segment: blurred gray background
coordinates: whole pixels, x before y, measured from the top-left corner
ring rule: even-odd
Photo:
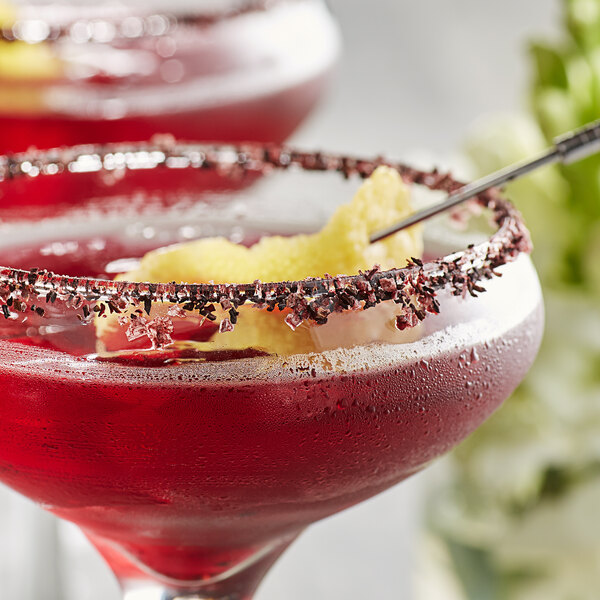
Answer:
[[[328,98],[292,140],[299,145],[364,154],[390,154],[408,160],[446,162],[459,151],[467,129],[477,119],[489,112],[514,110],[526,103],[525,83],[528,75],[525,40],[534,36],[552,35],[560,7],[557,0],[505,0],[493,2],[478,0],[330,0],[330,5],[340,24],[344,39],[344,53]],[[415,546],[419,515],[419,491],[422,475],[388,492],[311,528],[280,560],[259,591],[258,600],[362,600],[366,598],[412,598]],[[28,563],[27,572],[12,570],[10,577],[21,578],[20,590],[33,586],[30,596],[52,600],[117,600],[117,589],[103,564],[71,529],[62,529],[60,535],[70,539],[60,570],[70,574],[60,591],[52,591],[53,582],[35,574],[43,572],[42,563]],[[0,532],[0,554],[17,565],[18,546],[14,545],[15,536],[27,535],[27,530],[19,526],[19,533]],[[12,598],[0,581],[0,600]],[[43,553],[44,569],[53,562]],[[36,547],[45,552],[43,540],[36,540]]]
[[[379,0],[328,0],[341,26],[345,44],[344,53],[331,95],[321,111],[295,138],[298,142],[366,153],[386,152],[409,157],[412,151],[426,151],[443,156],[457,151],[468,127],[475,119],[488,112],[516,109],[527,101],[524,89],[528,74],[526,41],[532,37],[552,35],[560,12],[560,2],[555,0]]]

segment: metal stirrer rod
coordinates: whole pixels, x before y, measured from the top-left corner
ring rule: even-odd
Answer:
[[[412,215],[405,220],[373,234],[370,238],[370,243],[377,242],[395,233],[447,210],[483,192],[492,187],[497,187],[522,176],[545,165],[560,162],[564,164],[570,164],[600,151],[600,120],[591,123],[582,128],[566,134],[554,140],[554,145],[538,157],[531,160],[514,164],[462,187],[441,203],[431,206]]]

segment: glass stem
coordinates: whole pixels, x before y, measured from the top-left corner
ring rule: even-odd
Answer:
[[[195,594],[176,593],[164,592],[160,600],[243,600],[238,596],[229,596],[225,598],[217,598],[202,596]]]
[[[124,600],[251,600],[256,589],[267,572],[280,555],[292,542],[296,538],[296,534],[265,547],[245,564],[241,563],[235,571],[230,571],[226,576],[209,581],[203,581],[198,587],[191,582],[188,587],[181,581],[181,586],[173,582],[176,585],[161,585],[157,580],[153,581],[146,579],[129,579],[125,577],[119,577],[120,583],[124,593]]]

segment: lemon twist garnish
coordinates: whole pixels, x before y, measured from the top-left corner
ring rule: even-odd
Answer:
[[[166,282],[173,281],[181,282],[250,283],[257,279],[264,281],[299,280],[309,277],[319,277],[325,274],[354,274],[378,264],[385,269],[400,265],[411,256],[421,256],[423,247],[420,228],[414,227],[374,244],[369,243],[370,233],[404,218],[413,212],[408,189],[396,171],[388,167],[380,167],[362,185],[351,202],[338,208],[324,228],[319,233],[289,237],[275,236],[265,237],[249,248],[231,242],[224,238],[209,238],[167,247],[150,252],[144,256],[135,270],[120,275],[117,279],[133,281]]]
[[[62,64],[48,44],[42,43],[32,44],[22,41],[0,41],[0,78],[27,80],[54,79],[62,74]],[[0,27],[10,27],[17,20],[17,13],[15,7],[10,2],[0,1]],[[6,102],[4,97],[10,99],[10,89],[0,95],[0,101],[3,106]],[[13,103],[17,109],[21,101]]]
[[[0,27],[8,27],[12,25],[16,19],[16,12],[14,7],[10,4],[2,1],[0,4]]]
[[[265,237],[249,248],[231,242],[224,238],[208,238],[158,249],[145,255],[136,269],[119,275],[116,279],[129,281],[207,283],[249,283],[256,280],[267,281],[299,280],[309,277],[320,277],[327,273],[352,275],[378,264],[384,269],[403,265],[407,258],[422,256],[423,245],[420,227],[412,227],[373,245],[369,241],[370,234],[413,213],[408,189],[395,169],[381,166],[363,183],[350,203],[340,206],[320,232],[309,235]],[[266,312],[251,306],[241,306],[238,322],[233,331],[215,336],[211,342],[197,344],[207,349],[224,348],[229,349],[260,348],[280,355],[316,350],[310,325],[304,324],[294,332],[286,325],[280,311]],[[109,350],[115,347],[115,336],[124,337],[114,316],[97,321],[98,338]],[[344,322],[344,335],[355,340],[365,335],[353,330],[352,315],[332,315],[337,318],[350,318]],[[166,309],[157,305],[153,309],[153,315],[165,313]],[[385,309],[392,320],[393,306]],[[217,316],[225,319],[228,314],[223,312]],[[365,330],[364,322],[356,325]]]

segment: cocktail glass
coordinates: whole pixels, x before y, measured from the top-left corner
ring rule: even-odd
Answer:
[[[0,374],[4,391],[0,400],[0,478],[56,515],[78,524],[109,563],[128,598],[249,599],[272,563],[307,525],[366,499],[415,473],[468,435],[510,394],[532,363],[542,334],[542,303],[538,280],[527,255],[530,240],[518,213],[494,191],[477,200],[492,217],[496,231],[487,235],[438,223],[430,230],[425,260],[411,259],[405,268],[291,282],[219,285],[126,283],[109,279],[149,249],[185,239],[221,235],[249,245],[266,233],[288,234],[316,230],[339,198],[347,198],[356,178],[369,176],[382,161],[368,161],[274,147],[212,148],[194,143],[69,149],[0,159],[3,193],[22,194],[39,178],[96,176],[113,191],[112,201],[37,221],[25,213],[2,224],[0,284]],[[228,179],[269,173],[251,189],[235,192],[218,202],[169,197],[182,170],[211,170]],[[277,349],[257,343],[232,350],[223,340],[247,304],[253,305],[259,331],[286,323],[271,340]],[[406,181],[446,193],[460,185],[447,175],[392,164]],[[142,169],[161,173],[163,193],[131,196],[126,178]],[[99,345],[100,319],[123,319],[121,332]]]
[[[194,2],[155,0],[141,4],[132,2],[86,3],[67,1],[28,0],[14,3],[15,16],[4,22],[0,32],[0,40],[0,127],[3,131],[0,152],[23,151],[30,147],[49,148],[61,145],[146,140],[157,134],[171,134],[178,138],[225,142],[280,142],[289,136],[316,104],[322,94],[340,48],[338,29],[322,0],[198,0]]]

